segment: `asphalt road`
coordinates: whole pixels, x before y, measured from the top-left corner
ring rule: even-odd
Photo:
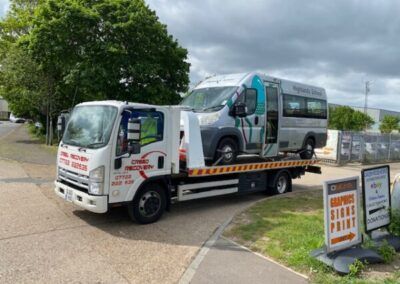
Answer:
[[[21,124],[12,123],[8,121],[0,121],[0,139],[8,134],[13,130],[21,126]]]

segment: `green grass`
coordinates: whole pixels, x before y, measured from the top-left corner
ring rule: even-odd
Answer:
[[[308,275],[314,283],[400,283],[400,275],[393,274],[392,279],[371,280],[352,277],[342,277],[333,272],[333,270],[310,256],[310,252],[315,249],[320,248],[324,243],[324,225],[322,191],[315,191],[313,192],[299,193],[289,196],[280,196],[276,198],[268,199],[255,205],[240,215],[234,220],[234,224],[229,230],[225,232],[225,236],[233,239],[255,251],[259,252],[272,258],[290,267],[295,270]]]

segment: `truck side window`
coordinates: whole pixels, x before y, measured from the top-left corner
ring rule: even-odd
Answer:
[[[141,139],[140,144],[143,146],[159,141],[163,141],[164,121],[164,115],[160,112],[152,111],[150,112],[141,111],[132,113],[134,118],[140,118],[141,122]]]

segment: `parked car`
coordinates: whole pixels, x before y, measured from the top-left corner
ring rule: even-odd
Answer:
[[[10,122],[17,123],[25,123],[26,119],[25,118],[17,117],[13,114],[11,112],[9,119]]]

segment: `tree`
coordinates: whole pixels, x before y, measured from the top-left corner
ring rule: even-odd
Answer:
[[[65,110],[82,101],[113,99],[156,104],[174,104],[180,100],[179,92],[186,92],[189,80],[188,75],[190,65],[186,62],[187,50],[181,47],[173,37],[168,34],[166,26],[160,23],[154,11],[150,10],[143,0],[50,0],[46,1],[12,0],[9,13],[0,23],[0,93],[10,102],[11,110],[23,114],[35,112],[41,114],[45,108],[52,122],[61,110]],[[15,82],[9,78],[22,78],[29,75],[29,85],[21,85],[21,91],[15,88]],[[21,68],[11,68],[11,62],[25,62],[29,66],[17,65]],[[30,100],[33,104],[26,104]]]
[[[337,106],[339,107],[330,108],[329,117],[329,122],[328,127],[331,129],[353,131],[360,131],[364,129],[369,128],[374,122],[370,116],[359,111],[357,111],[350,107],[346,106]]]
[[[400,117],[394,116],[386,115],[382,121],[379,128],[382,134],[383,133],[390,133],[394,130],[398,130],[399,128]]]
[[[151,11],[142,0],[65,0],[50,0],[38,6],[37,15],[34,21],[34,26],[26,42],[33,57],[47,73],[61,73],[61,81],[56,81],[55,92],[61,93],[62,97],[72,98],[76,96],[75,101],[95,99],[114,99],[157,104],[170,104],[177,103],[180,98],[179,93],[187,90],[189,65],[186,61],[187,51],[178,44],[168,33],[165,25],[159,22],[155,12]]]

